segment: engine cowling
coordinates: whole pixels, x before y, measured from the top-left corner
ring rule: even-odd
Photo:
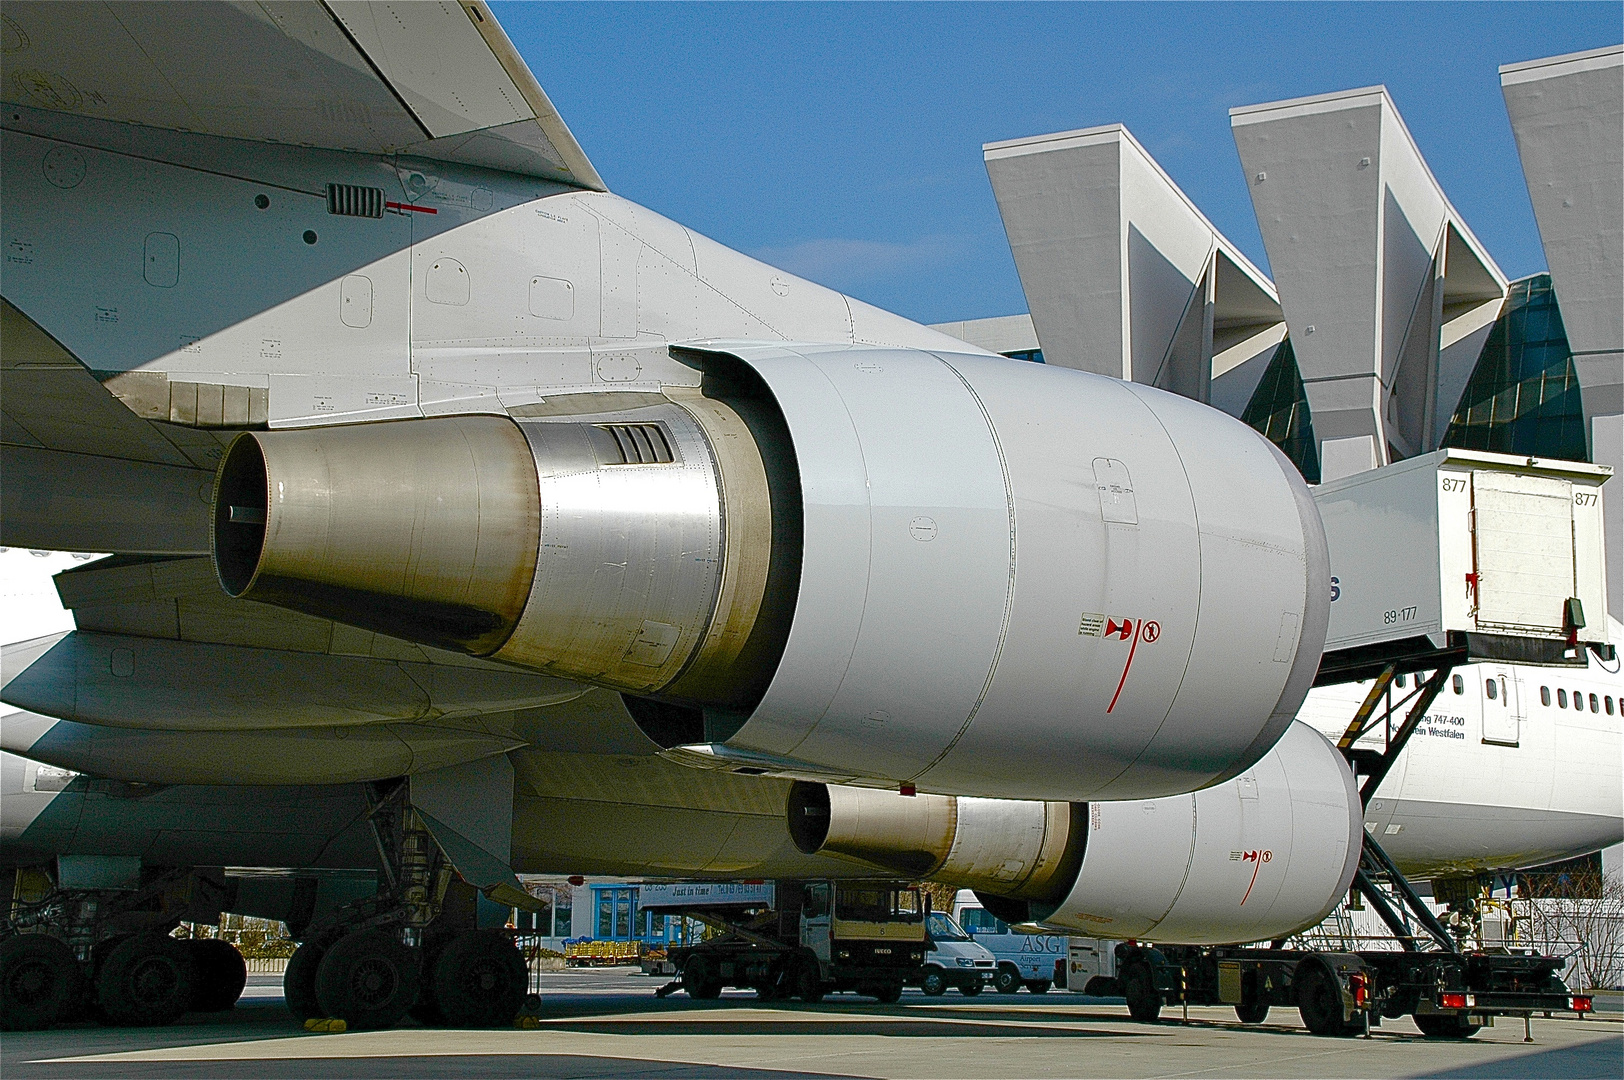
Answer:
[[[788,804],[790,836],[803,853],[846,855],[878,868],[976,890],[991,911],[1005,919],[1093,937],[1199,944],[1230,944],[1283,937],[1320,922],[1348,891],[1360,854],[1362,811],[1352,774],[1341,756],[1314,729],[1298,721],[1263,759],[1234,779],[1190,794],[1158,799],[1078,804],[966,799],[798,783]]]
[[[1192,790],[1238,774],[1274,744],[1301,704],[1319,660],[1329,608],[1324,534],[1301,477],[1264,438],[1213,409],[1133,383],[990,357],[853,346],[748,346],[727,351],[672,350],[705,373],[705,392],[615,409],[612,394],[580,395],[592,405],[541,417],[471,416],[246,434],[229,450],[217,483],[213,550],[229,592],[623,691],[650,736],[714,767],[791,775],[865,778],[972,796],[1068,800],[1151,797]]]

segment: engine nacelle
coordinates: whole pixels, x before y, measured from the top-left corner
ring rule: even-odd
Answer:
[[[965,799],[797,784],[788,803],[790,835],[802,852],[847,855],[879,868],[975,889],[991,911],[1005,919],[1093,937],[1199,944],[1230,944],[1283,937],[1320,922],[1347,892],[1361,853],[1362,810],[1352,774],[1342,757],[1314,729],[1298,721],[1262,760],[1233,780],[1191,794],[1150,800],[1080,804]]]
[[[750,346],[722,351],[672,350],[705,373],[705,393],[580,395],[583,410],[567,415],[568,396],[546,403],[547,416],[466,416],[245,434],[231,447],[217,480],[213,550],[229,593],[624,691],[645,732],[692,761],[754,773],[867,778],[969,796],[1068,800],[1151,797],[1189,791],[1238,774],[1274,744],[1301,704],[1317,665],[1329,613],[1328,566],[1321,523],[1298,472],[1259,434],[1213,409],[1136,384],[999,358],[858,346]]]

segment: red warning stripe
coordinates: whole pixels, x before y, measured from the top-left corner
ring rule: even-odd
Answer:
[[[1135,654],[1143,620],[1133,623],[1133,635],[1124,669],[1117,688],[1107,709],[1107,713],[1112,712],[1120,696]],[[1120,630],[1127,631],[1127,623],[1126,619]]]
[[[394,209],[400,211],[406,211],[430,214],[437,214],[437,209],[417,205],[385,201],[385,207],[389,209]]]

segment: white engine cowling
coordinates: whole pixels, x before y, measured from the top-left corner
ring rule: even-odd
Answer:
[[[1000,358],[869,346],[758,346],[672,352],[705,372],[703,394],[586,394],[573,412],[567,395],[536,415],[447,417],[242,435],[217,476],[213,540],[220,580],[231,594],[624,692],[645,732],[686,762],[756,773],[859,778],[969,796],[1073,801],[1168,796],[1228,779],[1254,763],[1290,724],[1315,674],[1329,616],[1328,565],[1322,525],[1298,472],[1258,433],[1211,408],[1134,383]]]
[[[1315,730],[1298,721],[1261,761],[1232,780],[1190,794],[1147,800],[1066,804],[903,795],[866,789],[797,785],[788,804],[791,837],[803,852],[845,855],[893,872],[910,872],[955,886],[974,888],[993,911],[1006,919],[1092,937],[1198,944],[1229,944],[1279,938],[1320,922],[1347,892],[1361,853],[1362,811],[1352,774],[1343,758]]]

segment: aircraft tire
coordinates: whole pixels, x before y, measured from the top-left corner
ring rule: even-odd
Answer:
[[[245,986],[247,974],[245,961],[238,949],[229,942],[219,939],[190,939],[183,942],[190,952],[197,976],[194,984],[190,1010],[200,1012],[221,1012],[233,1009]]]
[[[315,992],[322,1016],[343,1019],[350,1030],[388,1029],[405,1016],[416,1001],[421,983],[420,956],[382,928],[373,928],[341,937],[323,955],[315,976]]]
[[[189,1011],[198,977],[192,954],[184,942],[156,930],[130,935],[109,952],[97,972],[95,982],[95,1003],[100,1014],[113,1026],[161,1026],[170,1024]]]
[[[296,950],[285,967],[283,984],[285,1004],[296,1020],[301,1022],[322,1016],[315,990],[315,979],[322,958],[338,937],[336,930],[309,936]]]
[[[46,935],[29,933],[12,936],[0,942],[0,1030],[9,1031],[41,1030],[71,1017],[83,993],[84,976],[79,963],[66,943]]]
[[[1123,992],[1131,1017],[1139,1023],[1157,1023],[1162,1006],[1161,994],[1155,987],[1153,972],[1147,964],[1135,962],[1125,967],[1120,976]]]
[[[458,1028],[484,1028],[511,1025],[523,1006],[529,983],[529,974],[523,956],[510,937],[497,929],[465,931],[453,938],[438,954],[433,963],[429,995],[445,1025]]]

